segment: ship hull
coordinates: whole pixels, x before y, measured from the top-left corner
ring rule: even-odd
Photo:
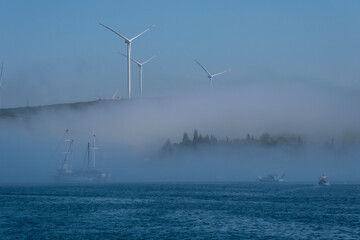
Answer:
[[[98,170],[88,170],[68,171],[64,171],[60,170],[55,174],[55,179],[57,182],[66,183],[86,184],[89,183],[105,183],[109,181],[109,174],[105,172]]]

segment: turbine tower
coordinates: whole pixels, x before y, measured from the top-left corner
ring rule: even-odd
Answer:
[[[208,75],[209,80],[210,82],[210,86],[212,86],[212,84],[213,80],[212,82],[213,77],[217,76],[230,71],[230,69],[224,71],[219,73],[213,74],[212,74],[208,71],[196,60],[194,60]]]
[[[155,58],[158,55],[154,55],[154,56],[145,61],[141,63],[131,58],[131,62],[132,61],[138,65],[139,69],[139,93],[141,98],[142,96],[142,69],[143,65]],[[121,53],[119,53],[125,57],[128,57],[125,54]]]
[[[131,61],[130,63],[131,55],[131,42],[140,36],[154,27],[154,25],[146,29],[146,30],[132,38],[127,38],[124,36],[118,33],[112,29],[100,23],[98,23],[102,26],[111,31],[125,40],[125,42],[127,45],[127,67],[128,85],[128,97],[131,98],[131,65],[130,67]]]
[[[4,65],[2,62],[0,73],[0,110],[2,107],[2,95],[1,91],[3,90],[2,81],[3,69],[3,65]]]

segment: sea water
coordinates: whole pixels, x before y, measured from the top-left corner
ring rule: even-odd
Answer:
[[[171,184],[156,183],[152,184],[124,184],[81,186],[48,186],[0,187],[0,239],[360,239],[360,185],[350,184],[342,184],[323,187],[312,184],[289,184],[285,183],[275,184],[250,183],[208,184]]]

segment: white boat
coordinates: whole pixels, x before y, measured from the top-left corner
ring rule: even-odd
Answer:
[[[87,152],[87,169],[78,169],[76,170],[71,168],[70,159],[74,140],[69,138],[69,132],[70,131],[66,130],[64,140],[67,145],[67,149],[65,153],[65,157],[63,161],[62,165],[57,171],[55,177],[56,181],[66,183],[103,183],[108,181],[110,177],[109,173],[100,169],[97,169],[96,166],[95,151],[97,150],[96,143],[96,137],[97,136],[93,135],[93,144],[90,149],[90,143],[88,143]],[[93,150],[92,161],[90,155],[90,150]]]
[[[327,179],[327,177],[324,173],[320,178],[319,176],[319,180],[318,184],[322,186],[329,186],[330,184]]]
[[[258,179],[259,181],[264,182],[280,182],[284,181],[285,174],[278,174],[272,175],[274,174],[269,174],[266,176],[259,176]]]

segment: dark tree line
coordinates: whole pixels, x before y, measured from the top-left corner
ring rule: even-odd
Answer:
[[[194,130],[192,140],[189,136],[187,132],[184,132],[182,139],[180,143],[171,143],[169,138],[162,147],[162,151],[166,152],[170,152],[174,150],[185,149],[195,149],[199,147],[223,146],[238,147],[250,146],[261,147],[266,147],[287,146],[296,148],[303,146],[304,142],[301,136],[295,135],[291,135],[274,137],[267,133],[262,134],[259,138],[255,138],[255,137],[248,134],[245,138],[241,139],[237,138],[231,139],[227,137],[226,139],[222,140],[217,140],[216,136],[210,135],[204,135],[199,134],[197,130]]]

